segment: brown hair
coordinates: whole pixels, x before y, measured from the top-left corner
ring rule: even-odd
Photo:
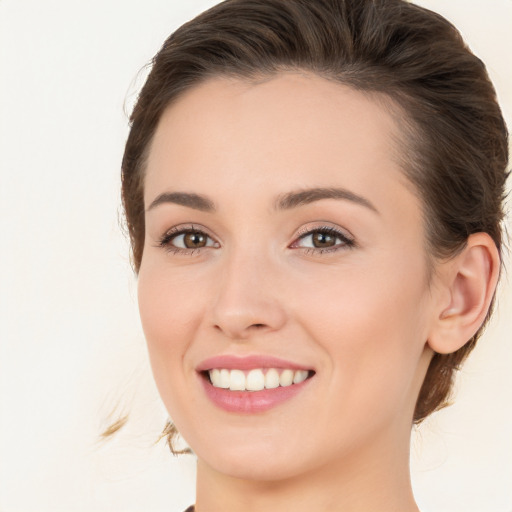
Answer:
[[[140,269],[145,233],[143,192],[146,155],[160,118],[165,109],[185,91],[214,76],[229,76],[250,80],[273,75],[284,70],[305,70],[365,92],[377,93],[390,101],[402,129],[403,139],[400,144],[401,162],[404,173],[414,185],[423,205],[429,255],[433,258],[447,258],[461,250],[472,233],[487,232],[501,252],[502,242],[501,226],[508,154],[507,129],[484,65],[466,46],[455,27],[439,15],[403,0],[226,0],[182,26],[168,38],[152,62],[152,69],[131,115],[131,127],[122,164],[122,196],[132,248],[135,273]],[[482,328],[462,348],[451,354],[434,354],[416,405],[414,421],[419,422],[432,412],[446,405],[454,373],[472,349],[481,333]]]

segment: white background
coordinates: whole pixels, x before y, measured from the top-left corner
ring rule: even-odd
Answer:
[[[142,69],[173,29],[215,3],[207,0],[0,0],[0,255],[0,512],[179,512],[194,501],[194,458],[173,459],[163,444],[153,446],[167,418],[152,382],[136,306],[136,281],[129,268],[128,247],[117,222],[120,214],[119,169],[127,128],[127,115],[145,73]],[[498,313],[461,375],[455,405],[433,417],[414,434],[412,450],[413,482],[423,512],[512,512],[512,285],[504,280]],[[487,63],[508,121],[512,125],[512,68],[508,51],[512,46],[512,0],[422,0],[422,4],[444,14],[460,28],[473,50]],[[99,433],[116,414],[131,413],[128,426],[109,442],[99,442]]]

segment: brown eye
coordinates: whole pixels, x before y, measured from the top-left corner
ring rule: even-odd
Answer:
[[[324,248],[333,247],[336,243],[336,237],[328,233],[320,232],[316,232],[311,235],[312,237],[312,243],[315,248]]]
[[[218,248],[219,244],[203,231],[193,228],[187,228],[180,230],[176,230],[174,229],[164,235],[158,245],[172,252],[186,252],[193,254],[195,250],[206,248]]]
[[[338,230],[330,227],[313,229],[302,235],[292,246],[296,248],[303,248],[311,251],[320,253],[325,252],[330,252],[345,248],[353,247],[355,243],[352,239],[348,238],[345,234]]]
[[[198,232],[188,232],[183,235],[183,243],[186,248],[192,249],[204,247],[207,245],[208,237],[204,233]]]

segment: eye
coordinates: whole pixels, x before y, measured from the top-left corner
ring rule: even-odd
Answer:
[[[193,227],[181,228],[177,227],[172,229],[165,234],[159,242],[159,246],[163,247],[172,252],[183,252],[192,253],[193,251],[209,247],[219,247],[219,244],[206,233],[200,229],[197,228]]]
[[[311,229],[300,235],[298,239],[290,246],[293,248],[303,248],[308,250],[308,252],[330,252],[345,248],[353,247],[355,244],[354,240],[350,238],[339,230],[333,227],[323,227],[321,228]]]
[[[171,243],[176,247],[186,249],[195,249],[213,245],[212,240],[205,234],[201,232],[197,231],[190,231],[175,236],[171,239]]]

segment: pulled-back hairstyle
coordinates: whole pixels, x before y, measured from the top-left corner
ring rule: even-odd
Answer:
[[[145,235],[143,191],[145,164],[151,141],[164,110],[184,92],[212,77],[225,76],[255,81],[288,70],[301,70],[313,73],[361,91],[378,94],[389,103],[401,129],[400,164],[421,201],[427,235],[426,246],[431,261],[452,256],[462,249],[471,233],[486,232],[491,236],[500,252],[502,244],[501,226],[508,154],[507,130],[492,86],[483,63],[469,51],[456,28],[440,15],[402,0],[226,0],[182,26],[168,38],[152,62],[152,69],[131,115],[131,127],[122,164],[122,197],[132,249],[132,261],[136,273],[140,269]],[[413,421],[418,422],[446,404],[454,373],[476,344],[481,328],[469,342],[452,354],[434,354],[416,404]]]

